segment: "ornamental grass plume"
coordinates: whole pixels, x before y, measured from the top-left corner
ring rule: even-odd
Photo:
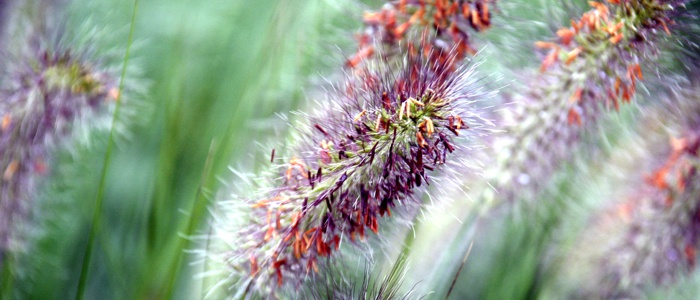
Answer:
[[[508,102],[513,102],[515,107],[505,112],[502,120],[510,134],[496,141],[494,145],[498,154],[498,167],[489,172],[498,195],[486,190],[486,200],[490,202],[513,201],[517,198],[533,199],[547,183],[546,178],[572,155],[580,137],[585,131],[594,129],[602,112],[607,109],[619,110],[620,103],[630,103],[636,92],[638,83],[644,79],[643,70],[655,70],[664,39],[674,39],[673,34],[677,29],[693,25],[673,21],[686,16],[685,1],[620,0],[603,3],[591,1],[592,9],[582,14],[580,18],[571,20],[571,26],[559,29],[555,40],[535,43],[536,47],[547,51],[540,68],[541,75],[535,77],[516,93],[506,96]]]
[[[496,122],[508,133],[492,136],[496,161],[486,173],[486,178],[494,187],[484,187],[477,192],[484,204],[479,211],[473,210],[458,234],[452,247],[466,253],[470,243],[476,240],[488,245],[491,235],[500,233],[508,237],[489,245],[496,248],[483,250],[484,260],[511,262],[496,267],[480,269],[491,273],[482,279],[483,291],[464,289],[463,293],[504,297],[528,297],[543,285],[540,280],[547,271],[543,271],[547,253],[554,242],[569,210],[575,209],[577,204],[568,193],[576,173],[596,162],[583,160],[590,157],[591,152],[599,152],[595,130],[605,133],[604,122],[600,122],[608,111],[632,100],[642,80],[651,85],[659,85],[670,78],[662,68],[662,50],[684,38],[680,33],[687,27],[697,26],[687,18],[686,1],[609,1],[605,3],[590,2],[592,9],[571,21],[572,26],[557,31],[556,38],[546,42],[536,42],[536,48],[546,50],[538,75],[526,76],[509,91],[502,91],[503,103],[511,103]],[[431,271],[432,285],[444,285],[457,270],[452,256],[445,256],[441,263],[427,266]],[[487,289],[516,281],[511,274],[528,278],[518,281],[511,290],[505,289],[501,293]],[[519,230],[500,230],[503,223]],[[523,252],[509,249],[528,249]],[[464,277],[463,282],[469,281],[471,277]],[[582,143],[584,137],[588,143]]]
[[[643,79],[642,66],[653,68],[654,61],[661,49],[659,45],[664,33],[670,37],[677,26],[674,20],[685,16],[685,6],[688,1],[678,0],[661,1],[641,0],[614,0],[606,4],[593,1],[588,2],[594,8],[583,14],[579,20],[571,20],[571,27],[558,29],[557,34],[558,38],[556,42],[537,42],[536,47],[550,50],[543,60],[540,71],[544,72],[557,63],[569,76],[558,78],[571,86],[570,101],[584,107],[586,102],[603,102],[607,108],[613,107],[618,111],[620,102],[629,103],[635,94],[637,82]],[[580,112],[583,108],[573,107],[569,109],[568,122],[581,125],[584,120]],[[586,78],[575,78],[575,74],[597,74]]]
[[[637,167],[619,189],[623,191],[620,199],[610,199],[613,205],[595,215],[583,233],[578,244],[595,244],[597,249],[588,249],[588,253],[579,253],[575,249],[570,259],[590,262],[592,266],[590,274],[584,274],[578,280],[589,283],[576,288],[571,292],[584,297],[604,298],[640,298],[652,287],[665,287],[673,284],[696,269],[697,250],[700,245],[700,178],[698,170],[700,166],[700,104],[698,84],[686,83],[684,87],[677,88],[662,101],[663,105],[654,105],[639,130],[648,140],[644,157],[634,162]]]
[[[65,145],[75,130],[83,130],[96,122],[97,113],[119,97],[115,77],[103,68],[98,61],[90,57],[91,53],[68,44],[66,37],[53,33],[61,30],[37,23],[29,26],[28,33],[21,33],[0,58],[5,64],[1,75],[0,96],[0,169],[2,175],[0,185],[0,252],[4,253],[18,247],[14,229],[21,225],[28,214],[41,177],[49,172],[52,151],[61,145]]]
[[[476,31],[482,31],[488,29],[491,24],[491,5],[496,1],[482,0],[471,1],[455,0],[400,0],[389,1],[378,11],[364,13],[363,20],[365,27],[364,32],[357,37],[359,43],[357,53],[347,60],[346,66],[353,68],[366,59],[372,57],[378,51],[385,56],[402,59],[402,44],[421,45],[425,56],[429,55],[429,63],[445,64],[449,62],[460,61],[470,55],[475,55],[476,51],[470,39],[469,29]],[[422,34],[421,39],[412,38]]]
[[[335,256],[344,240],[357,244],[370,230],[378,235],[381,216],[392,216],[395,209],[401,214],[412,214],[420,203],[415,190],[431,181],[429,174],[445,164],[461,165],[469,159],[459,157],[465,150],[454,141],[466,128],[480,136],[485,122],[471,104],[485,94],[474,87],[473,68],[461,65],[466,56],[475,54],[468,41],[467,27],[482,31],[490,26],[488,1],[465,2],[459,1],[397,1],[388,3],[379,11],[364,14],[365,31],[359,36],[359,52],[345,62],[352,75],[330,95],[325,106],[304,117],[308,118],[292,152],[297,154],[276,167],[284,169],[282,176],[271,183],[272,188],[259,200],[246,202],[253,219],[246,218],[238,227],[231,226],[231,216],[224,216],[221,233],[242,247],[228,252],[227,263],[234,270],[233,280],[245,294],[274,294],[279,286],[296,285],[333,263],[331,259],[322,259]],[[452,154],[458,158],[452,163],[448,159]],[[461,168],[451,175],[463,173],[465,168]],[[231,237],[231,230],[239,233]]]
[[[230,215],[224,215],[217,233],[235,247],[225,254],[235,284],[248,293],[270,294],[278,287],[296,285],[328,263],[344,243],[358,243],[370,233],[380,234],[380,217],[409,212],[422,202],[415,196],[418,189],[432,181],[430,174],[452,160],[459,164],[467,159],[457,140],[459,136],[481,134],[485,122],[473,106],[483,92],[473,86],[474,80],[473,68],[460,68],[453,72],[449,65],[437,65],[426,62],[420,52],[409,52],[396,71],[385,61],[368,62],[331,95],[305,122],[292,157],[275,166],[284,170],[273,182],[274,187],[261,199],[246,202],[244,209],[235,202]],[[229,225],[241,218],[241,209],[246,216],[239,228]]]

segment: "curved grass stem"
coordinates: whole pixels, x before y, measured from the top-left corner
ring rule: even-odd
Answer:
[[[137,12],[139,0],[134,0],[134,5],[130,23],[130,27],[124,59],[120,77],[119,90],[116,101],[115,108],[110,128],[110,132],[98,189],[95,201],[94,211],[92,220],[90,224],[90,229],[86,249],[83,256],[81,271],[76,294],[76,299],[83,299],[85,295],[87,281],[92,253],[96,234],[100,225],[100,221],[107,171],[109,167],[114,145],[115,126],[119,116],[121,101],[121,97],[124,85],[124,81],[132,43],[135,25],[135,19]]]

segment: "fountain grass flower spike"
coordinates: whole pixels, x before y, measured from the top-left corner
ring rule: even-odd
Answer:
[[[660,33],[670,36],[677,25],[674,20],[686,15],[684,0],[608,0],[607,3],[588,1],[593,9],[583,14],[579,20],[571,20],[571,26],[559,29],[556,42],[537,42],[536,47],[550,50],[541,63],[541,72],[545,71],[555,64],[559,64],[572,74],[568,82],[573,88],[569,98],[571,102],[578,104],[569,110],[568,117],[569,123],[580,125],[586,116],[580,109],[587,106],[586,101],[603,101],[606,106],[619,110],[620,102],[630,102],[636,92],[637,82],[643,79],[642,67],[654,67],[646,64],[660,51],[657,41],[662,37]],[[578,78],[573,75],[595,73],[600,75]]]
[[[643,71],[657,68],[661,50],[664,38],[681,39],[673,35],[677,30],[693,25],[680,21],[672,21],[688,15],[684,5],[688,1],[674,1],[620,0],[603,3],[590,1],[592,9],[571,22],[571,26],[559,29],[551,41],[535,43],[535,47],[546,50],[540,69],[541,75],[535,77],[508,98],[507,102],[516,102],[515,108],[504,112],[501,121],[507,125],[510,134],[499,139],[496,146],[499,167],[489,172],[498,193],[489,190],[485,191],[485,201],[496,204],[505,201],[510,202],[520,199],[536,199],[541,189],[547,185],[552,172],[557,170],[563,162],[572,157],[575,149],[583,133],[592,131],[597,126],[601,113],[606,109],[618,109],[620,104],[632,101],[639,82],[645,78]],[[653,82],[653,77],[644,79]]]
[[[380,218],[392,216],[397,212],[410,212],[422,202],[415,196],[418,188],[431,182],[430,174],[453,159],[459,164],[469,159],[460,156],[468,155],[456,141],[457,137],[482,132],[486,121],[481,119],[472,102],[483,96],[481,89],[475,88],[473,68],[453,70],[447,65],[436,65],[426,62],[419,51],[408,51],[409,55],[395,71],[384,61],[368,62],[331,95],[325,105],[309,117],[294,151],[297,155],[283,161],[281,176],[272,182],[275,187],[262,199],[246,202],[246,207],[234,207],[218,231],[235,247],[226,254],[227,262],[234,272],[235,284],[247,292],[268,294],[280,286],[298,284],[307,276],[313,276],[340,248],[342,243],[360,243],[369,233],[380,234]],[[241,219],[241,209],[245,209],[248,218],[240,229],[227,223]]]
[[[346,67],[355,67],[366,58],[373,56],[378,48],[379,52],[389,56],[401,54],[402,43],[413,43],[422,45],[425,55],[430,54],[431,61],[442,64],[453,60],[451,56],[456,56],[459,61],[470,55],[475,55],[476,51],[470,40],[469,28],[478,32],[488,29],[491,24],[491,8],[495,1],[483,0],[401,0],[397,1],[389,1],[377,12],[366,12],[363,17],[365,28],[364,32],[358,36],[358,52],[346,61]],[[409,38],[422,33],[424,34],[421,40]]]
[[[669,93],[666,106],[672,108],[667,111],[661,110],[651,111],[660,120],[664,120],[664,130],[672,129],[672,133],[658,134],[669,140],[668,144],[654,143],[658,150],[652,150],[647,159],[653,162],[654,168],[643,172],[644,181],[641,185],[635,182],[635,188],[609,213],[621,226],[622,234],[615,242],[604,241],[599,244],[611,244],[596,260],[599,281],[596,286],[598,291],[592,297],[637,297],[644,293],[644,288],[650,285],[663,286],[671,284],[695,270],[697,265],[697,253],[700,246],[700,171],[700,104],[698,94],[700,87],[696,84],[686,86]],[[643,130],[646,135],[654,134],[650,125]]]
[[[115,77],[100,68],[99,64],[88,62],[87,54],[64,44],[60,38],[53,39],[45,37],[40,29],[24,41],[26,45],[6,54],[2,55],[2,59],[7,62],[0,92],[0,250],[4,252],[14,244],[13,229],[27,215],[30,204],[35,192],[37,179],[49,171],[50,152],[53,147],[62,143],[69,137],[76,123],[85,123],[98,110],[118,98]]]

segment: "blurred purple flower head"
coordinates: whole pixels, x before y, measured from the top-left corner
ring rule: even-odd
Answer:
[[[43,33],[33,33],[24,41],[25,45],[10,44],[8,50],[1,55],[6,64],[0,88],[0,170],[1,174],[0,193],[0,250],[5,251],[13,246],[13,229],[26,216],[36,189],[37,176],[46,174],[49,170],[49,162],[51,158],[51,150],[69,140],[76,124],[88,125],[94,112],[119,98],[115,77],[101,70],[99,65],[90,62],[86,54],[61,42],[49,41]]]

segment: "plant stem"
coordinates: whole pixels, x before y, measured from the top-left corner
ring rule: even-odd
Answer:
[[[119,116],[121,101],[121,96],[123,93],[124,81],[132,43],[135,25],[135,19],[139,0],[134,0],[134,6],[131,18],[130,28],[120,79],[119,88],[112,120],[110,130],[100,181],[96,197],[93,217],[90,225],[90,229],[86,249],[84,253],[80,276],[76,295],[76,299],[83,299],[85,295],[87,278],[89,272],[90,262],[94,245],[94,241],[99,225],[103,202],[107,171],[109,167],[110,160],[113,150],[114,142],[115,126]]]
[[[179,273],[179,269],[183,258],[183,251],[189,244],[189,239],[194,233],[200,223],[200,218],[206,210],[207,206],[207,202],[203,192],[203,189],[206,184],[209,175],[211,171],[212,162],[216,152],[217,144],[215,140],[211,142],[210,147],[202,173],[201,180],[196,193],[195,202],[188,221],[186,230],[183,237],[180,237],[175,248],[179,250],[169,267],[168,278],[165,288],[165,299],[171,299],[176,281]]]

